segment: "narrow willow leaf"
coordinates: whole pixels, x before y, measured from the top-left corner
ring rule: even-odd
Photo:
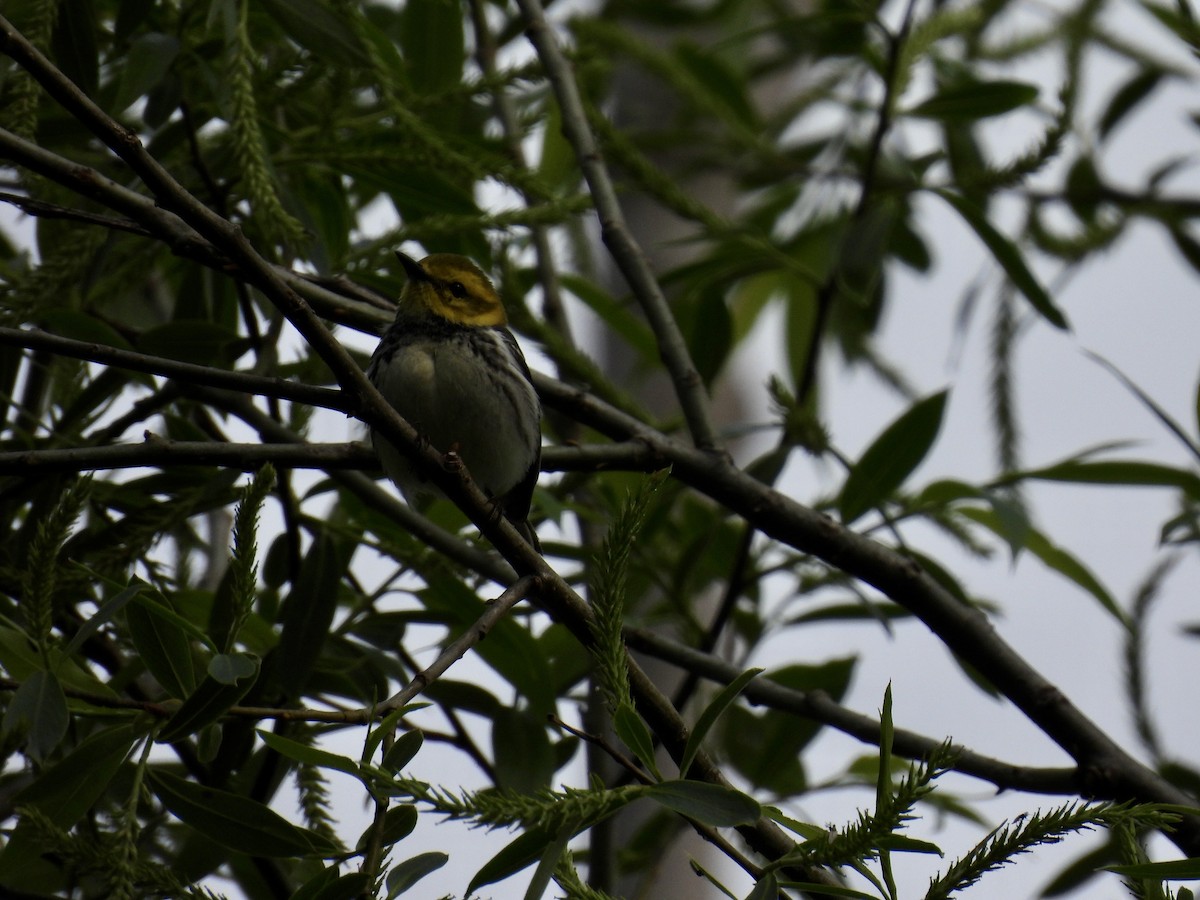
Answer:
[[[777,807],[765,806],[761,808],[764,815],[807,840],[814,840],[827,837],[829,832],[824,828],[797,820],[787,816]]]
[[[752,668],[742,673],[725,687],[708,705],[698,719],[689,736],[679,764],[680,777],[685,778],[692,762],[699,750],[704,739],[725,709],[730,705],[751,681],[764,671],[762,668]]]
[[[1097,126],[1098,137],[1102,140],[1144,100],[1148,97],[1161,82],[1165,74],[1161,69],[1152,66],[1139,70],[1113,94]]]
[[[25,753],[36,762],[43,762],[58,745],[66,733],[70,718],[65,694],[56,676],[49,671],[39,670],[28,677],[13,694],[0,725],[0,734],[10,738],[16,736],[23,738]]]
[[[1187,858],[1187,859],[1126,865],[1117,865],[1105,866],[1104,869],[1121,875],[1137,878],[1149,878],[1163,881],[1190,880],[1200,879],[1200,858]]]
[[[482,866],[471,879],[466,891],[466,896],[471,896],[480,888],[497,882],[528,867],[540,858],[545,847],[555,839],[555,833],[547,829],[535,827],[527,830],[504,847]]]
[[[524,900],[541,900],[550,884],[555,869],[562,858],[573,835],[573,829],[566,827],[562,827],[554,840],[545,847],[542,853],[537,867],[524,895]]]
[[[170,743],[195,733],[218,720],[231,707],[240,701],[255,683],[256,677],[248,678],[239,683],[231,685],[223,684],[207,676],[187,698],[182,705],[167,722],[156,738],[157,742]]]
[[[1016,245],[991,225],[983,211],[975,202],[964,196],[947,190],[937,189],[933,191],[956,210],[982,241],[1014,285],[1046,320],[1059,329],[1070,330],[1067,320],[1029,268]]]
[[[918,402],[893,422],[867,449],[851,470],[842,489],[839,506],[843,522],[848,525],[869,509],[880,504],[898,488],[925,457],[932,447],[940,428],[948,392],[942,391]]]
[[[879,766],[876,789],[876,805],[879,810],[890,804],[892,787],[891,780],[892,747],[894,736],[894,727],[892,717],[892,690],[890,680],[885,689],[883,704],[880,715]]]
[[[267,746],[284,756],[302,764],[334,769],[358,777],[362,777],[362,770],[358,763],[347,757],[337,754],[273,733],[257,728],[257,733]]]
[[[703,782],[675,780],[646,786],[644,795],[674,811],[716,827],[729,827],[753,823],[761,814],[761,807],[753,798],[735,788]]]
[[[125,52],[126,63],[122,71],[116,96],[108,107],[114,112],[124,111],[138,99],[159,85],[180,51],[180,41],[174,36],[157,32],[140,35]]]
[[[401,709],[392,711],[381,723],[370,732],[364,744],[364,749],[360,761],[365,764],[369,763],[373,757],[376,750],[388,735],[393,734],[401,719],[411,711],[407,706]]]
[[[291,895],[290,900],[358,900],[362,897],[370,895],[368,878],[365,873],[354,872],[339,876],[339,868],[335,865],[325,869],[322,873],[311,879]]]
[[[321,835],[294,825],[261,803],[227,791],[204,787],[167,772],[151,770],[147,777],[151,789],[167,809],[179,819],[223,847],[253,856],[286,857],[331,856],[338,852],[337,847]]]
[[[71,641],[63,651],[66,656],[71,656],[81,647],[85,641],[93,635],[105,624],[111,621],[113,617],[141,592],[145,586],[144,583],[135,580],[117,594],[102,603],[95,613],[80,627]]]
[[[780,894],[780,886],[778,880],[773,872],[767,872],[756,882],[750,893],[746,895],[745,900],[775,900]]]
[[[261,4],[269,14],[297,44],[318,57],[324,57],[340,66],[367,67],[372,63],[356,32],[348,25],[346,17],[334,13],[327,5],[316,0],[262,0]]]
[[[1036,101],[1039,93],[1038,88],[1034,85],[1022,82],[998,80],[994,81],[970,81],[941,89],[936,94],[907,111],[906,115],[943,121],[972,121],[1004,114]]]
[[[162,615],[166,610],[162,603],[135,595],[138,601],[129,605],[125,613],[126,624],[134,647],[149,672],[170,695],[179,699],[187,698],[196,688],[197,678],[193,662],[192,645],[189,633],[179,625],[179,616]]]
[[[1154,486],[1178,488],[1194,499],[1200,500],[1200,477],[1190,470],[1153,462],[1136,460],[1067,460],[1046,467],[1016,473],[1013,478],[1069,483],[1135,486]]]
[[[613,715],[613,728],[617,735],[634,754],[643,765],[658,778],[662,778],[656,765],[653,739],[645,723],[631,705],[621,704]]]
[[[386,876],[387,896],[388,900],[403,894],[424,877],[442,867],[449,861],[449,857],[445,852],[431,851],[413,857],[392,867]]]
[[[898,834],[884,835],[878,841],[878,847],[889,851],[908,852],[944,856],[943,852],[940,847],[930,842],[917,839]]]
[[[1184,428],[1151,397],[1116,366],[1098,354],[1085,351],[1088,356],[1105,368],[1126,386],[1153,415],[1170,431],[1175,435],[1184,446],[1196,459],[1200,461],[1200,443],[1193,441]]]
[[[1054,543],[1043,532],[1030,526],[1026,534],[1025,547],[1048,567],[1069,579],[1091,595],[1123,625],[1127,624],[1126,614],[1109,591],[1084,564],[1072,554]],[[963,515],[987,527],[999,536],[1004,538],[1004,527],[993,510],[987,510],[971,507],[964,507],[959,510]]]
[[[15,796],[15,805],[35,807],[59,827],[69,829],[81,819],[105,791],[132,747],[136,735],[132,725],[121,725],[98,731],[87,738],[63,759],[42,773]]]

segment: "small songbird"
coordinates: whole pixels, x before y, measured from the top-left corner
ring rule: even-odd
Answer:
[[[419,262],[397,251],[409,279],[401,295],[395,321],[384,334],[365,373],[390,404],[438,451],[457,453],[478,485],[535,548],[541,550],[528,516],[541,458],[540,406],[524,356],[508,327],[503,303],[488,277],[468,258],[452,254],[432,254]],[[371,438],[384,470],[411,504],[419,508],[442,493],[420,473],[412,461],[374,431]]]

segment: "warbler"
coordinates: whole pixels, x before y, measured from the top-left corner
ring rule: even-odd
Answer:
[[[490,279],[469,259],[456,254],[432,254],[419,262],[397,250],[408,280],[401,294],[395,320],[382,337],[365,374],[386,399],[436,450],[457,453],[475,481],[535,549],[541,550],[528,516],[541,461],[541,408],[525,358],[508,326],[504,306]],[[410,504],[420,509],[442,493],[390,442],[372,430],[372,442],[385,471]]]

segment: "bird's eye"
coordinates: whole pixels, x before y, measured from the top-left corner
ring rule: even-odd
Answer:
[[[449,289],[452,295],[457,298],[462,299],[467,296],[467,291],[462,282],[456,281],[449,284]]]

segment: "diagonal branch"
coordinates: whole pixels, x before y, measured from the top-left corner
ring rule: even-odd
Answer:
[[[612,439],[641,441],[671,461],[674,476],[740,515],[764,533],[792,547],[818,557],[875,588],[919,617],[946,646],[967,660],[1078,763],[1078,782],[1082,795],[1195,806],[1195,800],[1132,757],[999,636],[983,612],[958,600],[910,559],[781,494],[732,465],[669,438],[583,392],[537,374],[534,379],[544,403],[575,416]],[[1168,837],[1190,855],[1200,855],[1200,817],[1184,817]]]
[[[686,344],[663,293],[640,247],[634,239],[625,221],[612,180],[587,121],[585,111],[573,73],[546,20],[540,0],[517,0],[527,24],[527,34],[542,62],[559,104],[565,136],[573,147],[594,201],[604,242],[640,304],[655,335],[661,356],[671,378],[695,447],[705,451],[719,452],[720,448],[703,382],[690,357]]]

